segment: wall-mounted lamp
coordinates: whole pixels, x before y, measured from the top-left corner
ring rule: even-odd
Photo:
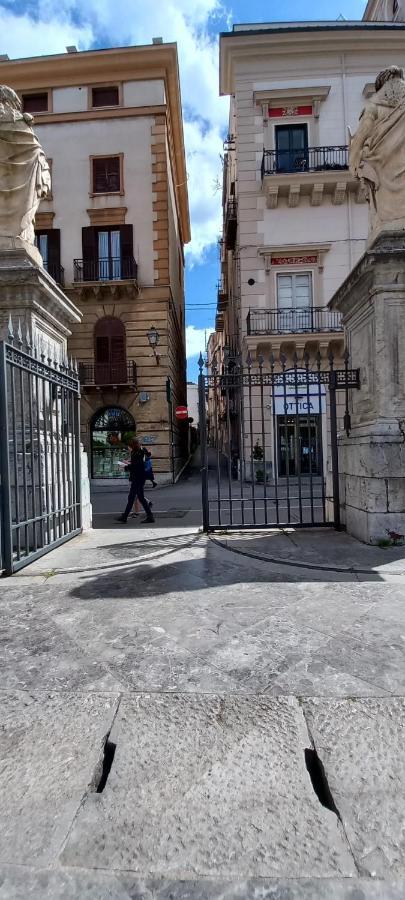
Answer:
[[[151,326],[149,330],[146,334],[148,339],[149,344],[153,351],[158,366],[160,362],[160,355],[156,352],[156,348],[159,343],[160,339],[159,333],[155,327]]]

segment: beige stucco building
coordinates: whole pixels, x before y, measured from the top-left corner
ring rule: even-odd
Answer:
[[[155,470],[163,480],[180,467],[188,440],[183,427],[172,422],[166,384],[170,378],[172,405],[186,403],[186,370],[184,298],[184,245],[190,238],[187,186],[177,52],[176,45],[155,40],[152,45],[85,52],[70,48],[64,55],[0,61],[0,80],[18,90],[25,110],[33,114],[35,130],[52,167],[52,196],[41,204],[36,220],[36,239],[47,269],[83,313],[82,323],[73,329],[68,351],[78,360],[82,389],[82,433],[93,479],[122,476],[121,460],[128,455],[122,440],[126,433],[135,432],[152,449]]]
[[[364,252],[368,229],[368,208],[362,188],[348,170],[348,127],[355,131],[366,97],[371,93],[377,72],[393,62],[405,62],[405,29],[402,25],[338,22],[238,25],[220,37],[220,94],[230,96],[229,134],[225,147],[223,202],[224,222],[216,332],[209,344],[220,366],[238,350],[245,360],[249,350],[255,362],[263,354],[265,370],[273,353],[277,362],[283,353],[287,370],[296,363],[302,368],[308,358],[311,369],[329,366],[329,353],[333,353],[336,367],[343,364],[344,336],[339,313],[328,310],[328,302]],[[286,440],[290,444],[287,456],[291,476],[304,471],[311,457],[313,471],[328,472],[327,397],[307,409],[303,398],[297,419],[295,403],[290,423],[284,419],[285,397],[275,402],[279,425],[273,430],[270,413],[265,425],[272,467],[281,476],[286,475]],[[237,452],[237,426],[232,426],[231,447],[227,435],[219,436],[225,453]],[[260,403],[252,412],[257,438],[261,436]]]

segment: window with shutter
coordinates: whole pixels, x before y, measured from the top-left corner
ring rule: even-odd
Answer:
[[[23,111],[31,114],[48,111],[48,92],[22,94],[22,101]]]
[[[97,157],[92,159],[92,187],[93,193],[119,193],[121,190],[121,165],[119,156],[111,157]]]
[[[102,107],[115,106],[119,105],[119,90],[118,86],[104,86],[92,88],[92,107]]]
[[[95,384],[123,384],[127,382],[126,350],[126,333],[124,324],[120,319],[113,317],[104,317],[97,322],[94,330],[95,350]]]
[[[278,323],[280,330],[287,332],[296,333],[300,331],[307,331],[311,321],[312,297],[312,272],[297,272],[299,273],[277,274],[277,303],[279,312]]]
[[[61,264],[60,243],[60,229],[50,229],[46,230],[35,230],[35,244],[42,256],[44,268],[48,271],[52,278],[59,283],[63,281]]]

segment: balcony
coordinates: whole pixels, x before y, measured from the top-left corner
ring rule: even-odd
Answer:
[[[64,287],[64,268],[59,264],[52,263],[43,261],[43,267],[59,286]]]
[[[234,198],[227,201],[225,212],[224,227],[224,232],[225,250],[234,250],[236,245],[237,223],[237,202]]]
[[[217,288],[217,312],[223,312],[226,308],[228,297],[225,282],[223,277],[218,283]]]
[[[112,281],[133,280],[137,280],[137,264],[135,260],[132,256],[126,256],[122,257],[118,257],[78,259],[74,259],[74,283],[90,282],[107,283]]]
[[[136,388],[137,382],[137,369],[135,361],[129,360],[125,362],[113,364],[109,363],[96,363],[92,360],[83,360],[78,363],[79,379],[81,386],[85,388],[92,387],[127,387]]]
[[[262,310],[250,309],[247,318],[247,336],[297,334],[328,333],[343,331],[340,313],[331,311],[326,308],[309,307],[304,309]]]
[[[351,174],[348,167],[348,147],[344,145],[313,147],[295,151],[274,151],[264,150],[262,160],[261,170],[263,189],[266,195],[268,208],[276,208],[281,197],[287,198],[288,206],[295,207],[299,205],[301,197],[310,195],[311,206],[321,206],[325,196],[329,195],[333,205],[340,205],[345,201],[347,189],[356,190],[358,203],[365,199],[359,183]]]

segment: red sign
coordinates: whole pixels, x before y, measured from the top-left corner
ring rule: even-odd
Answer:
[[[272,266],[294,265],[312,265],[318,263],[318,256],[314,255],[305,256],[277,257],[272,256],[271,261]]]
[[[188,410],[186,406],[180,406],[175,409],[175,414],[176,418],[180,420],[184,420],[188,419]]]
[[[312,115],[313,110],[312,105],[299,106],[289,105],[290,106],[275,108],[269,107],[269,118],[280,118],[298,116],[308,116]]]

